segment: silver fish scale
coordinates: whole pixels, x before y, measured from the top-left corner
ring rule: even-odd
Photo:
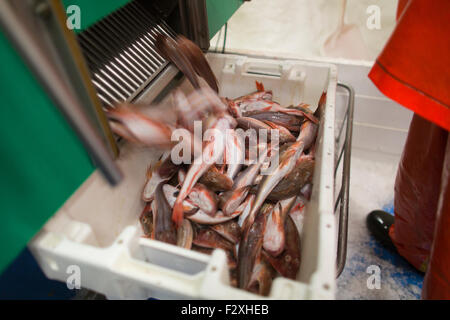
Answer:
[[[154,16],[147,8],[137,1],[131,2],[107,16],[79,34],[78,39],[82,51],[91,72],[91,79],[97,91],[97,95],[105,107],[112,107],[118,102],[131,101],[167,66],[168,62],[158,54],[154,44],[156,34],[161,33],[174,38],[176,35],[164,21]]]

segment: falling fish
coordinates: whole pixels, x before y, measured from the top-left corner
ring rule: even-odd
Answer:
[[[199,178],[222,156],[225,145],[224,136],[223,134],[218,138],[222,141],[213,140],[206,144],[200,159],[195,159],[188,171],[184,182],[173,208],[173,213],[172,218],[176,225],[179,226],[183,218],[183,201],[188,195]],[[214,124],[213,128],[217,129],[222,132],[225,132],[225,130],[234,128],[234,120],[224,116],[217,119]]]
[[[116,133],[134,142],[150,147],[155,147],[163,149],[169,149],[173,146],[173,142],[171,141],[172,129],[167,125],[159,121],[157,121],[135,110],[130,104],[122,103],[114,108],[108,109],[106,113],[109,119],[112,120],[111,123],[117,122],[120,126],[112,126],[112,129],[116,128],[118,129]]]

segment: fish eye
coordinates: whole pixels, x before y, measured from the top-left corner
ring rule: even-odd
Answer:
[[[285,261],[288,262],[292,261],[290,260],[292,259],[290,255],[286,255],[285,257]]]

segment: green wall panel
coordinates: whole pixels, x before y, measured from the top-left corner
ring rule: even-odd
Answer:
[[[62,0],[63,4],[66,9],[71,5],[75,5],[79,6],[81,14],[81,30],[74,30],[77,32],[84,30],[110,13],[121,7],[132,0]]]
[[[0,272],[10,263],[49,218],[82,183],[95,170],[81,143],[63,117],[53,105],[39,84],[0,30],[0,60],[3,64],[0,68],[0,204],[1,211],[0,236],[1,251],[0,256]]]
[[[208,19],[209,37],[212,38],[228,20],[233,14],[242,4],[244,0],[206,0]]]

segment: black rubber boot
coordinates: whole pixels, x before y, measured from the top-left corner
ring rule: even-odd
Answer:
[[[374,210],[368,214],[366,220],[367,226],[370,232],[379,243],[383,245],[387,249],[393,252],[397,252],[397,250],[391,239],[389,235],[389,230],[390,226],[394,223],[394,216],[384,211],[378,210]]]

